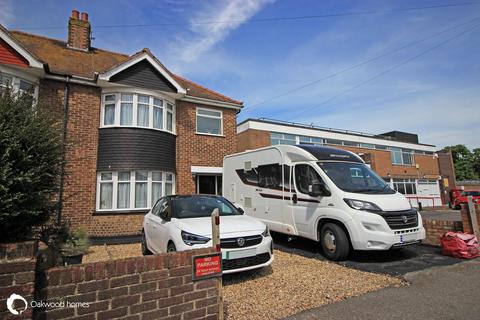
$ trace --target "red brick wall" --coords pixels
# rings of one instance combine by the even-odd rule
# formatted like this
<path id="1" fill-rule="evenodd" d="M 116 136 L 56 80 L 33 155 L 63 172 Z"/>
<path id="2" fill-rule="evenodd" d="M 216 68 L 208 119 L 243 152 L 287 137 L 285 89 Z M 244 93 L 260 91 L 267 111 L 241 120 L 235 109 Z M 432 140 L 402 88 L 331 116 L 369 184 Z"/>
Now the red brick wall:
<path id="1" fill-rule="evenodd" d="M 89 304 L 88 308 L 79 306 L 71 308 L 54 308 L 47 310 L 35 310 L 36 314 L 46 313 L 46 317 L 50 319 L 69 319 L 73 318 L 105 320 L 116 318 L 129 319 L 154 319 L 172 317 L 168 319 L 218 319 L 219 305 L 218 289 L 221 284 L 221 279 L 211 279 L 192 282 L 192 255 L 213 252 L 213 248 L 200 250 L 124 259 L 73 266 L 52 268 L 45 271 L 36 299 L 47 302 L 63 301 L 67 302 L 85 302 Z"/>
<path id="2" fill-rule="evenodd" d="M 67 142 L 64 193 L 62 216 L 70 220 L 74 228 L 82 227 L 92 234 L 103 225 L 93 222 L 92 215 L 95 209 L 96 185 L 96 169 L 99 119 L 100 115 L 100 88 L 85 86 L 69 83 Z M 61 123 L 63 115 L 63 104 L 65 93 L 65 83 L 45 79 L 40 82 L 39 99 L 39 104 L 51 110 Z"/>
<path id="3" fill-rule="evenodd" d="M 34 291 L 35 271 L 36 261 L 34 257 L 35 247 L 35 243 L 31 242 L 14 244 L 0 244 L 0 318 L 5 320 L 10 319 L 32 319 L 32 308 L 28 307 L 21 316 L 12 314 L 7 310 L 6 301 L 9 296 L 14 293 L 22 296 L 30 304 L 34 296 Z"/>
<path id="4" fill-rule="evenodd" d="M 468 205 L 462 205 L 462 207 L 461 211 L 463 224 L 464 228 L 464 232 L 467 233 L 473 234 L 474 233 L 473 226 L 469 212 Z M 475 206 L 475 210 L 477 222 L 479 228 L 480 230 L 480 205 L 473 205 Z"/>
<path id="5" fill-rule="evenodd" d="M 463 232 L 463 226 L 461 221 L 455 221 L 433 220 L 423 220 L 423 224 L 426 231 L 426 238 L 424 241 L 425 243 L 435 245 L 440 245 L 440 237 L 444 234 L 451 231 L 454 232 Z"/>
<path id="6" fill-rule="evenodd" d="M 191 166 L 212 166 L 221 167 L 223 164 L 223 157 L 236 152 L 236 114 L 235 110 L 200 105 L 182 101 L 177 101 L 177 111 L 176 115 L 177 127 L 177 147 L 176 162 L 177 166 L 176 187 L 177 194 L 184 194 L 195 193 L 195 181 L 192 176 L 191 170 Z M 211 136 L 196 134 L 196 107 L 202 107 L 220 110 L 223 112 L 223 132 L 224 136 Z"/>

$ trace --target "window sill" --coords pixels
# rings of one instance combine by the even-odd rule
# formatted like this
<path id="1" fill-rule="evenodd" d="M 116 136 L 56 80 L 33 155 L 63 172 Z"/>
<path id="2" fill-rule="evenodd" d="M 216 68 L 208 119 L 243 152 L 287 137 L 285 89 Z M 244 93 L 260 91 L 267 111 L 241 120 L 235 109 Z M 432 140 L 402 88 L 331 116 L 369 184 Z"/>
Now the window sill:
<path id="1" fill-rule="evenodd" d="M 93 212 L 93 216 L 106 216 L 113 215 L 111 216 L 120 215 L 143 215 L 149 212 L 151 210 L 149 209 L 129 209 L 125 210 L 97 210 Z"/>
<path id="2" fill-rule="evenodd" d="M 417 165 L 413 164 L 400 164 L 392 163 L 393 166 L 397 166 L 408 167 L 414 167 Z"/>
<path id="3" fill-rule="evenodd" d="M 176 133 L 174 132 L 162 129 L 148 127 L 134 126 L 128 126 L 110 125 L 103 125 L 99 127 L 99 129 L 118 128 L 138 129 L 143 129 L 150 130 L 167 133 L 174 135 L 176 135 Z"/>
<path id="4" fill-rule="evenodd" d="M 196 135 L 202 135 L 206 136 L 215 137 L 225 138 L 225 135 L 221 134 L 211 134 L 207 133 L 195 132 Z"/>

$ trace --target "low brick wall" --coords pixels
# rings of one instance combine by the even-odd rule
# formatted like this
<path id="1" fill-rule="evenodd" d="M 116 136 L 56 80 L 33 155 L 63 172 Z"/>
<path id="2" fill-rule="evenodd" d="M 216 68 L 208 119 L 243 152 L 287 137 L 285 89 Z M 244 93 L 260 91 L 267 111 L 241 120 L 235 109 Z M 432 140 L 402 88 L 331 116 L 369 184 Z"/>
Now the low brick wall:
<path id="1" fill-rule="evenodd" d="M 216 278 L 192 282 L 192 255 L 205 254 L 214 252 L 214 248 L 142 257 L 138 257 L 78 265 L 58 267 L 35 271 L 36 261 L 33 257 L 35 252 L 21 245 L 0 245 L 0 254 L 14 259 L 0 259 L 0 292 L 1 300 L 0 319 L 68 319 L 97 320 L 118 318 L 126 320 L 169 319 L 219 319 L 219 290 L 222 279 Z M 6 298 L 12 293 L 20 294 L 28 301 L 29 307 L 21 316 L 11 315 L 6 308 Z M 30 308 L 32 300 L 34 308 Z"/>
<path id="2" fill-rule="evenodd" d="M 0 319 L 32 319 L 32 309 L 28 307 L 20 316 L 11 314 L 7 309 L 7 300 L 11 294 L 16 294 L 20 295 L 26 300 L 29 306 L 33 299 L 34 295 L 35 275 L 36 262 L 35 258 L 36 246 L 35 242 L 23 242 L 25 243 L 4 244 L 0 244 Z M 22 302 L 18 300 L 16 306 L 23 309 L 23 305 L 18 304 Z"/>
<path id="3" fill-rule="evenodd" d="M 463 225 L 464 227 L 464 232 L 467 233 L 473 234 L 474 233 L 468 207 L 468 205 L 462 205 L 461 212 Z M 480 205 L 476 204 L 478 205 L 474 205 L 476 214 L 477 224 L 479 224 L 479 230 L 480 228 Z"/>
<path id="4" fill-rule="evenodd" d="M 433 220 L 429 220 L 425 219 L 423 222 L 424 227 L 426 231 L 426 238 L 423 243 L 434 245 L 440 245 L 440 237 L 447 232 L 463 232 L 463 226 L 461 221 L 455 221 Z"/>

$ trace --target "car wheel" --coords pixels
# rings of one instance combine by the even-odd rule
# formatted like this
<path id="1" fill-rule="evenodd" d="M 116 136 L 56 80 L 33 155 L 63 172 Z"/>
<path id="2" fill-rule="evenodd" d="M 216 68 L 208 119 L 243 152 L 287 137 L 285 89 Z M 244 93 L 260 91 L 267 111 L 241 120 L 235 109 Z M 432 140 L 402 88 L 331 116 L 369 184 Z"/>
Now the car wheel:
<path id="1" fill-rule="evenodd" d="M 173 242 L 169 242 L 167 246 L 167 252 L 173 252 L 177 251 L 175 246 Z"/>
<path id="2" fill-rule="evenodd" d="M 141 249 L 142 253 L 144 256 L 148 255 L 152 255 L 152 252 L 148 249 L 146 237 L 144 230 L 142 230 L 141 245 Z"/>
<path id="3" fill-rule="evenodd" d="M 337 261 L 341 261 L 346 259 L 349 255 L 350 247 L 349 240 L 345 232 L 341 227 L 336 224 L 330 223 L 326 223 L 321 229 L 320 236 L 320 240 L 323 251 L 326 257 L 331 260 Z"/>

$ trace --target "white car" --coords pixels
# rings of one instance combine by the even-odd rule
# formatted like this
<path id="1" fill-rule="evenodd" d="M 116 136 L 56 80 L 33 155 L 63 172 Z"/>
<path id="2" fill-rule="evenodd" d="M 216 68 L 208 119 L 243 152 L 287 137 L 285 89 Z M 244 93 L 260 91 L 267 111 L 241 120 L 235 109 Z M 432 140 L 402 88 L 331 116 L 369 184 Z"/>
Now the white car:
<path id="1" fill-rule="evenodd" d="M 254 218 L 244 215 L 242 209 L 236 207 L 224 198 L 219 196 L 200 195 L 177 196 L 173 195 L 160 198 L 144 219 L 142 234 L 142 251 L 144 255 L 178 251 L 182 251 L 208 247 L 212 246 L 212 232 L 211 213 L 217 207 L 220 212 L 220 240 L 221 244 L 223 273 L 230 273 L 244 271 L 269 266 L 273 260 L 273 243 L 268 229 L 265 224 Z"/>

